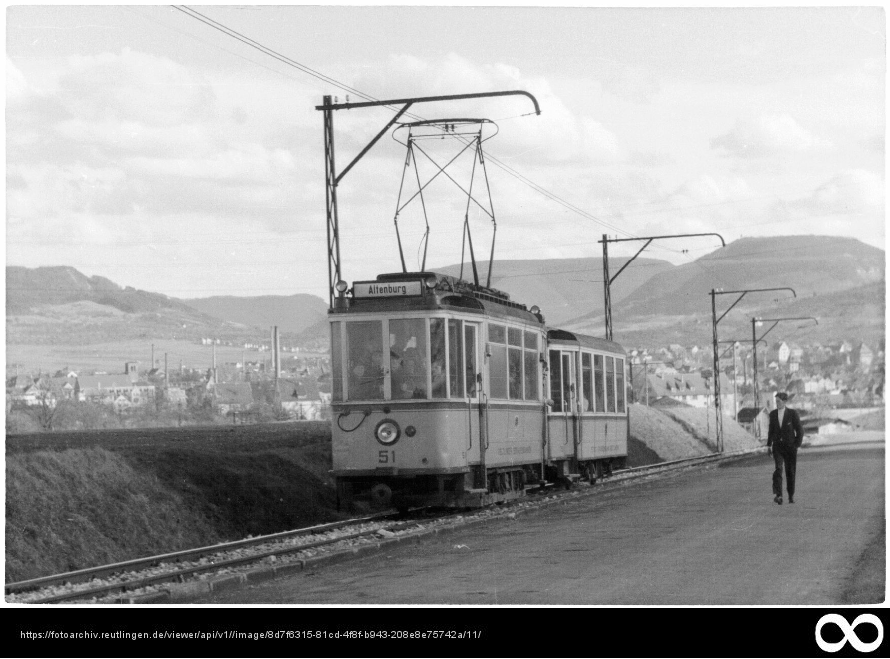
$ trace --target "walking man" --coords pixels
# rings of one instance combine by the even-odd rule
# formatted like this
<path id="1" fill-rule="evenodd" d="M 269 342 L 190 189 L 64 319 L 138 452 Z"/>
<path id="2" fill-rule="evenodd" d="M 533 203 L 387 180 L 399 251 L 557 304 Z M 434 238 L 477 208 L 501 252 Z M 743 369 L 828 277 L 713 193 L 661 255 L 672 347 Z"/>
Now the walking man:
<path id="1" fill-rule="evenodd" d="M 804 434 L 797 411 L 786 407 L 788 393 L 780 392 L 775 395 L 776 407 L 770 414 L 769 429 L 767 442 L 768 452 L 773 456 L 775 464 L 772 481 L 774 500 L 777 504 L 782 505 L 782 479 L 783 463 L 786 478 L 789 503 L 794 504 L 797 450 L 801 445 Z"/>

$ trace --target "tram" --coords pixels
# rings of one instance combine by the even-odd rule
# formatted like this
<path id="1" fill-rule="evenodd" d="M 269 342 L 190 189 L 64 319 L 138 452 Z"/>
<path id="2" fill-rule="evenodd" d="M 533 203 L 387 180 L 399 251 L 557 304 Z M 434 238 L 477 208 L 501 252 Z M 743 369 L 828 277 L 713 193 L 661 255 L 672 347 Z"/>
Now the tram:
<path id="1" fill-rule="evenodd" d="M 339 294 L 330 312 L 332 357 L 333 470 L 340 508 L 479 507 L 523 496 L 528 488 L 584 478 L 594 483 L 626 459 L 628 422 L 625 394 L 625 350 L 616 343 L 547 327 L 539 309 L 512 302 L 506 293 L 431 271 L 380 275 L 373 281 L 337 284 Z"/>

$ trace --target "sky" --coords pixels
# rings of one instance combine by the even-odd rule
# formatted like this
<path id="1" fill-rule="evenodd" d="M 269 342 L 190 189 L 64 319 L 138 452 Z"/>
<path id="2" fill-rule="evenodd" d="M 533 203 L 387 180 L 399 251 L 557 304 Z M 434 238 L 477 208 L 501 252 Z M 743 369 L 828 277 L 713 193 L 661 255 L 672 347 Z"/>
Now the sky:
<path id="1" fill-rule="evenodd" d="M 401 270 L 396 220 L 408 271 L 459 263 L 466 220 L 478 260 L 487 258 L 495 235 L 495 259 L 601 257 L 601 239 L 717 232 L 728 242 L 751 236 L 819 235 L 851 237 L 884 249 L 886 18 L 883 8 L 677 8 L 196 5 L 191 12 L 160 5 L 28 6 L 6 8 L 6 264 L 30 267 L 64 265 L 128 286 L 178 297 L 314 294 L 328 299 L 323 115 L 316 108 L 328 94 L 339 102 L 522 90 L 538 99 L 540 116 L 525 96 L 414 105 L 402 121 L 483 117 L 483 166 L 453 137 L 415 141 L 414 159 L 407 161 L 406 127 L 382 138 L 343 178 L 338 188 L 341 266 L 347 282 Z M 393 117 L 393 109 L 377 107 L 333 111 L 336 164 L 340 172 Z M 719 237 L 701 237 L 654 241 L 644 254 L 680 265 L 719 248 Z M 610 256 L 634 254 L 642 242 L 610 244 Z M 448 176 L 429 178 L 453 157 Z M 280 55 L 272 58 L 244 41 L 258 43 Z M 245 41 L 228 36 L 213 25 L 236 31 Z"/>

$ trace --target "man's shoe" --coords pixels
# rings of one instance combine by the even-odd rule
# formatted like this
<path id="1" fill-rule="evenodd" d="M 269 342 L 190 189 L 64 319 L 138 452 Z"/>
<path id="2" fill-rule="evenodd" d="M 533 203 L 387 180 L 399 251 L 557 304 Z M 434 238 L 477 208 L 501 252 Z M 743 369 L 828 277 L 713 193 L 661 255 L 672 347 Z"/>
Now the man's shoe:
<path id="1" fill-rule="evenodd" d="M 782 497 L 778 495 L 777 494 L 774 498 L 774 500 L 778 505 L 782 505 Z"/>
<path id="2" fill-rule="evenodd" d="M 794 504 L 794 500 L 792 496 L 789 495 L 789 504 Z"/>

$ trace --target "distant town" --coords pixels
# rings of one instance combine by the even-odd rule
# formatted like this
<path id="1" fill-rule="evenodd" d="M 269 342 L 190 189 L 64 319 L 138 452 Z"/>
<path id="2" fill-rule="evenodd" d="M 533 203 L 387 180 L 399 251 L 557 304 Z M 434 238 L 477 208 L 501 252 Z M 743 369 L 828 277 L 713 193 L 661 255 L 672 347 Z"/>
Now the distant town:
<path id="1" fill-rule="evenodd" d="M 63 367 L 53 373 L 9 373 L 16 365 L 7 365 L 6 400 L 7 432 L 22 432 L 136 427 L 167 427 L 171 426 L 329 419 L 331 396 L 330 356 L 298 347 L 283 346 L 277 351 L 267 343 L 244 343 L 241 347 L 245 356 L 241 361 L 218 363 L 214 355 L 211 367 L 197 368 L 180 363 L 163 365 L 164 359 L 157 359 L 147 368 L 134 361 L 126 361 L 119 372 L 76 372 Z M 234 347 L 232 343 L 204 337 L 201 345 Z"/>
<path id="2" fill-rule="evenodd" d="M 7 367 L 6 398 L 7 433 L 133 427 L 164 427 L 188 425 L 330 419 L 331 370 L 329 349 L 315 343 L 308 347 L 282 346 L 276 351 L 272 344 L 258 342 L 242 344 L 245 357 L 238 361 L 217 364 L 214 356 L 211 367 L 197 368 L 182 364 L 165 364 L 162 358 L 147 366 L 133 360 L 121 364 L 120 372 L 76 372 L 62 365 L 55 372 L 17 373 L 14 364 Z M 884 346 L 843 341 L 802 345 L 780 341 L 757 349 L 757 392 L 754 387 L 755 363 L 750 343 L 730 345 L 720 354 L 720 402 L 723 413 L 756 434 L 772 404 L 772 394 L 779 390 L 793 394 L 793 406 L 805 412 L 810 432 L 829 432 L 844 428 L 845 422 L 832 412 L 839 408 L 867 408 L 884 405 Z M 670 344 L 656 349 L 628 348 L 628 400 L 645 405 L 686 405 L 694 407 L 714 407 L 713 360 L 712 346 Z M 233 347 L 231 343 L 204 337 L 201 345 Z"/>

